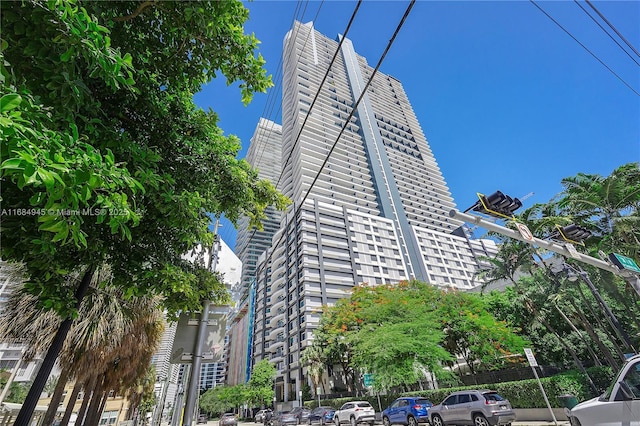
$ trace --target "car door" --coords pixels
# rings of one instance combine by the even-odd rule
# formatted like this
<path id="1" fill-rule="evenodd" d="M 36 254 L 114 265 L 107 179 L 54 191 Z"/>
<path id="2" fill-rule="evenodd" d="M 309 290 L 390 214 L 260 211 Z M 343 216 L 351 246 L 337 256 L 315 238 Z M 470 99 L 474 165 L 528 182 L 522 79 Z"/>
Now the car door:
<path id="1" fill-rule="evenodd" d="M 397 400 L 393 402 L 389 408 L 388 413 L 388 417 L 390 421 L 391 425 L 392 424 L 398 423 L 398 408 L 400 405 L 402 401 L 401 399 L 397 399 Z"/>
<path id="2" fill-rule="evenodd" d="M 455 421 L 455 412 L 457 397 L 457 395 L 451 395 L 443 401 L 442 405 L 442 409 L 440 413 L 443 421 L 448 423 Z"/>
<path id="3" fill-rule="evenodd" d="M 471 394 L 459 394 L 456 403 L 454 411 L 454 415 L 455 421 L 467 421 L 471 422 Z"/>
<path id="4" fill-rule="evenodd" d="M 351 403 L 347 403 L 342 406 L 338 412 L 336 412 L 336 417 L 339 421 L 341 423 L 347 423 L 349 420 L 349 410 L 353 409 L 353 404 Z"/>
<path id="5" fill-rule="evenodd" d="M 396 410 L 395 417 L 395 423 L 404 424 L 406 424 L 407 414 L 407 410 L 409 409 L 410 401 L 405 399 L 401 400 L 400 401 L 398 407 Z"/>

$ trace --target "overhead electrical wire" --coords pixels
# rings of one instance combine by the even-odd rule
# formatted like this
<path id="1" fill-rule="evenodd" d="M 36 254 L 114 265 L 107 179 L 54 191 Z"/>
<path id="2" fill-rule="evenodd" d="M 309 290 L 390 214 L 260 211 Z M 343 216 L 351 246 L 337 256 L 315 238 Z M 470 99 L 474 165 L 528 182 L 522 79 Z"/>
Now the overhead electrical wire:
<path id="1" fill-rule="evenodd" d="M 281 102 L 278 103 L 278 108 L 274 116 L 273 111 L 274 106 L 278 98 L 277 94 L 281 92 L 282 80 L 282 64 L 284 60 L 278 61 L 278 65 L 274 79 L 274 86 L 269 92 L 263 111 L 260 117 L 264 117 L 274 123 L 276 118 L 280 112 L 281 108 Z M 295 30 L 295 23 L 298 19 L 303 20 L 309 1 L 307 0 L 304 8 L 300 15 L 301 4 L 304 2 L 300 1 L 297 4 L 291 19 L 290 31 Z M 271 129 L 261 128 L 256 134 L 256 139 L 259 139 L 266 134 L 271 132 Z M 264 144 L 256 155 L 256 159 L 255 163 L 259 164 L 266 148 Z M 325 1 L 322 0 L 317 10 L 313 19 L 316 20 Z M 254 227 L 252 233 L 247 240 L 251 240 L 255 235 L 258 229 Z M 306 46 L 309 37 L 307 37 L 303 46 Z M 231 233 L 227 236 L 230 237 Z"/>
<path id="2" fill-rule="evenodd" d="M 581 9 L 588 16 L 606 33 L 611 39 L 615 43 L 628 55 L 631 60 L 635 62 L 640 67 L 640 63 L 621 45 L 602 25 L 602 24 L 595 19 L 578 1 L 579 0 L 574 0 L 574 1 Z"/>
<path id="3" fill-rule="evenodd" d="M 336 59 L 344 40 L 349 32 L 351 26 L 357 14 L 363 0 L 359 0 L 351 15 L 348 23 L 343 33 L 343 37 L 340 41 L 332 58 L 328 65 L 327 70 L 320 84 L 313 100 L 306 115 L 302 125 L 296 137 L 290 153 L 285 162 L 281 167 L 283 169 L 289 161 L 296 146 L 299 142 L 302 131 L 308 119 L 324 84 Z M 284 169 L 281 173 L 275 186 L 277 188 L 283 175 Z M 254 228 L 249 240 L 256 234 L 258 228 Z M 303 48 L 304 48 L 311 32 L 310 32 L 305 41 Z M 297 63 L 301 60 L 299 56 Z M 282 64 L 286 61 L 283 59 Z"/>
<path id="4" fill-rule="evenodd" d="M 638 96 L 640 96 L 640 93 L 637 91 L 621 77 L 603 61 L 595 54 L 582 43 L 566 29 L 556 20 L 537 4 L 534 0 L 530 0 L 531 3 L 560 28 L 575 41 L 582 47 L 608 70 L 626 86 Z"/>
<path id="5" fill-rule="evenodd" d="M 274 105 L 279 98 L 277 94 L 281 93 L 282 79 L 282 65 L 285 59 L 278 61 L 278 65 L 274 79 L 275 80 L 274 87 L 270 90 L 265 107 L 261 116 L 275 123 L 276 121 L 276 117 L 280 114 L 282 103 L 278 101 L 278 107 L 274 115 L 273 112 Z M 310 0 L 306 0 L 304 8 L 300 14 L 301 2 L 298 2 L 296 9 L 293 14 L 290 26 L 290 31 L 295 30 L 295 25 L 296 20 L 303 20 Z M 261 151 L 256 156 L 256 164 L 260 162 L 264 153 L 265 148 L 263 145 Z M 267 132 L 270 132 L 270 130 L 260 129 L 256 135 L 257 139 L 262 136 Z M 322 0 L 313 19 L 315 20 L 319 14 L 325 0 Z M 267 107 L 271 103 L 272 105 L 266 115 Z M 305 47 L 308 40 L 308 36 L 304 43 Z"/>
<path id="6" fill-rule="evenodd" d="M 620 38 L 634 53 L 640 57 L 640 53 L 634 47 L 616 28 L 616 27 L 612 25 L 600 11 L 592 4 L 590 0 L 586 0 L 586 2 L 600 17 Z"/>
<path id="7" fill-rule="evenodd" d="M 286 160 L 282 165 L 282 171 L 276 185 L 277 188 L 284 173 L 284 169 L 288 163 L 296 147 L 300 140 L 300 137 L 315 104 L 320 94 L 320 92 L 329 75 L 346 37 L 361 5 L 362 0 L 359 0 L 345 29 L 327 69 L 311 104 L 298 133 L 297 134 L 293 145 Z"/>
<path id="8" fill-rule="evenodd" d="M 332 153 L 339 142 L 342 135 L 350 123 L 350 119 L 351 119 L 377 73 L 387 54 L 394 42 L 400 30 L 403 26 L 413 7 L 416 1 L 417 0 L 411 0 L 411 1 L 387 45 L 377 64 L 364 87 L 361 94 L 355 104 L 353 104 L 351 112 L 347 118 L 331 148 L 301 202 L 294 206 L 294 212 L 293 216 L 295 217 L 308 197 L 320 176 Z M 277 241 L 271 247 L 277 247 L 284 238 L 287 233 L 283 232 Z M 269 251 L 269 259 L 270 259 L 274 251 Z"/>

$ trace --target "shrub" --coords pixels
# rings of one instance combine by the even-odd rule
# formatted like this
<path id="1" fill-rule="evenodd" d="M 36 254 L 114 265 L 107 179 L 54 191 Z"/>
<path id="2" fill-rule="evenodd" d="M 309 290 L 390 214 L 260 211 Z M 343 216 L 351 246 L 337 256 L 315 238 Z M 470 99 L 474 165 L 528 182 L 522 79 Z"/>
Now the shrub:
<path id="1" fill-rule="evenodd" d="M 471 386 L 463 386 L 421 391 L 416 391 L 397 394 L 379 395 L 381 408 L 386 409 L 398 396 L 423 396 L 430 400 L 434 405 L 443 401 L 451 392 L 468 389 L 489 389 L 494 390 L 509 400 L 514 408 L 542 408 L 547 406 L 536 379 L 528 379 L 526 380 Z M 539 379 L 552 407 L 561 408 L 565 406 L 559 397 L 566 394 L 570 394 L 576 397 L 578 401 L 583 401 L 594 397 L 586 378 L 582 373 L 573 370 L 549 377 Z M 587 372 L 601 394 L 608 386 L 613 377 L 611 369 L 607 367 L 591 367 Z M 368 400 L 379 412 L 377 396 L 366 396 L 364 397 L 351 397 L 328 400 L 323 400 L 322 404 L 338 408 L 346 402 L 356 400 Z"/>

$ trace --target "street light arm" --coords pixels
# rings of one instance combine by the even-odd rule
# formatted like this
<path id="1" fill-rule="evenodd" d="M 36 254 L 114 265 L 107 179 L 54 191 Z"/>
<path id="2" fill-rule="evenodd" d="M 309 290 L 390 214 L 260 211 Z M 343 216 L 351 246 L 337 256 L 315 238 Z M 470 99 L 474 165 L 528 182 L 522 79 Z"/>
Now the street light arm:
<path id="1" fill-rule="evenodd" d="M 480 217 L 463 213 L 454 209 L 450 211 L 449 216 L 453 218 L 478 225 L 486 229 L 511 238 L 536 246 L 542 247 L 548 250 L 562 255 L 569 258 L 574 258 L 579 261 L 602 269 L 624 278 L 628 278 L 632 277 L 631 273 L 619 270 L 618 268 L 604 261 L 578 252 L 578 259 L 563 246 L 551 241 L 544 240 L 534 237 L 531 239 L 527 239 L 521 235 L 518 231 L 510 229 L 484 219 Z"/>

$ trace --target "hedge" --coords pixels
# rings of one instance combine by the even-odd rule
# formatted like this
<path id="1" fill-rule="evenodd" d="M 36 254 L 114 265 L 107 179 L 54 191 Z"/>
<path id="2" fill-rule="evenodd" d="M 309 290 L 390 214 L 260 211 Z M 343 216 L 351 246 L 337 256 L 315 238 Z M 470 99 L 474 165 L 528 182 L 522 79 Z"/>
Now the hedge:
<path id="1" fill-rule="evenodd" d="M 536 379 L 518 381 L 448 388 L 392 394 L 380 395 L 380 404 L 384 410 L 399 396 L 422 396 L 427 398 L 435 405 L 444 400 L 451 392 L 469 389 L 489 389 L 494 390 L 509 400 L 513 408 L 545 408 L 546 404 Z M 598 395 L 593 395 L 587 380 L 583 374 L 577 371 L 570 371 L 550 377 L 539 378 L 551 405 L 558 408 L 564 407 L 562 400 L 558 397 L 567 394 L 572 394 L 579 401 L 590 399 Z M 601 394 L 608 386 L 613 377 L 611 369 L 604 367 L 596 367 L 588 369 L 589 375 Z M 378 412 L 378 396 L 367 395 L 362 397 L 352 397 L 322 400 L 322 404 L 338 408 L 346 402 L 356 400 L 368 400 Z M 308 401 L 305 405 L 310 408 L 315 408 L 318 401 Z"/>

